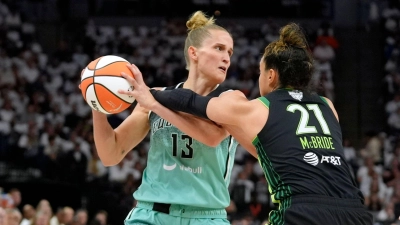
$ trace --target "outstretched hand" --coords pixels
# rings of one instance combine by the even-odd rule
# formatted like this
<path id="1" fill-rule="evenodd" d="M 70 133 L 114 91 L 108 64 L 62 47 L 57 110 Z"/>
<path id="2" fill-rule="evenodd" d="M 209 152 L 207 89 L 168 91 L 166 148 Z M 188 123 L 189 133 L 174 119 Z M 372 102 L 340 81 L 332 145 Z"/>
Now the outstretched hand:
<path id="1" fill-rule="evenodd" d="M 125 95 L 133 96 L 138 103 L 143 107 L 148 109 L 151 110 L 152 108 L 157 102 L 154 98 L 150 92 L 150 88 L 147 86 L 143 80 L 142 74 L 136 65 L 132 64 L 127 64 L 127 66 L 132 72 L 134 76 L 135 77 L 132 77 L 127 74 L 123 72 L 121 72 L 121 76 L 125 78 L 129 82 L 131 86 L 133 86 L 132 90 L 123 90 L 121 89 L 117 91 L 121 94 L 127 94 Z"/>

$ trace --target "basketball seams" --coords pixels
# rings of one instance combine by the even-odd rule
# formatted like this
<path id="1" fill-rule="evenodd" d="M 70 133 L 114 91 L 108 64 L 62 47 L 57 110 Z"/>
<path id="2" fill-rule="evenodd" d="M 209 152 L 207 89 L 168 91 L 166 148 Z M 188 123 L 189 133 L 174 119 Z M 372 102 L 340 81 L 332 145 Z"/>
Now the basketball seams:
<path id="1" fill-rule="evenodd" d="M 114 61 L 110 63 L 104 65 L 104 66 L 97 68 L 97 64 L 98 64 L 100 60 L 96 63 L 95 69 L 92 71 L 96 72 L 95 71 L 106 67 L 113 64 L 121 62 L 124 62 L 128 63 L 129 62 L 123 61 Z M 119 76 L 121 76 L 120 74 Z"/>
<path id="2" fill-rule="evenodd" d="M 94 96 L 95 94 L 96 99 L 99 99 L 96 89 L 96 85 L 93 84 Z M 108 113 L 109 113 L 108 110 L 106 110 L 102 103 L 100 103 L 102 102 L 98 100 L 97 102 L 101 107 L 105 111 Z M 104 85 L 100 84 L 98 85 L 102 85 L 102 86 Z"/>
<path id="3" fill-rule="evenodd" d="M 111 90 L 104 85 L 105 84 L 100 83 L 96 83 L 94 81 L 93 86 L 94 84 L 96 84 L 103 87 L 109 91 L 111 93 L 113 93 L 112 90 Z M 133 104 L 123 99 L 117 95 L 114 94 L 114 96 L 121 100 L 122 101 L 128 104 Z M 96 98 L 98 98 L 96 90 L 96 85 L 94 87 L 94 89 Z M 102 108 L 104 108 L 103 106 Z"/>
<path id="4" fill-rule="evenodd" d="M 96 85 L 92 84 L 88 86 L 87 92 L 89 92 L 89 91 L 95 95 L 90 97 L 92 98 L 87 98 L 86 101 L 88 104 L 92 109 L 102 113 L 109 114 L 110 114 L 106 109 L 105 110 L 101 104 L 100 104 L 98 99 L 95 93 L 95 86 Z M 93 103 L 94 103 L 98 106 L 94 107 L 93 107 Z"/>
<path id="5" fill-rule="evenodd" d="M 107 77 L 120 77 L 124 78 L 122 76 L 108 75 L 93 75 L 95 76 L 87 77 L 81 80 L 81 82 L 89 78 L 91 78 L 95 79 L 96 76 Z M 93 83 L 95 83 L 94 81 Z"/>
<path id="6" fill-rule="evenodd" d="M 89 87 L 93 85 L 93 83 L 91 84 L 89 84 L 84 91 L 85 95 L 85 99 L 86 101 L 86 96 L 88 92 L 89 88 Z"/>

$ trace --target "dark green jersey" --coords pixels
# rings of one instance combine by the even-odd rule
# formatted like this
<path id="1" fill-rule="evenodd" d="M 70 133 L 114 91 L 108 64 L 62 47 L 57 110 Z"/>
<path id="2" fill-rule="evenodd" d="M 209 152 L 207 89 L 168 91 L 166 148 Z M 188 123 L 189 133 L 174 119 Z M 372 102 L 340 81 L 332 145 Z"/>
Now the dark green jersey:
<path id="1" fill-rule="evenodd" d="M 325 99 L 317 95 L 294 90 L 279 89 L 265 96 L 259 98 L 269 109 L 269 116 L 267 122 L 253 142 L 257 149 L 260 164 L 264 171 L 269 185 L 269 189 L 274 200 L 278 202 L 291 196 L 308 194 L 330 196 L 340 198 L 358 198 L 363 201 L 363 197 L 351 175 L 349 167 L 345 160 L 342 144 L 342 135 L 340 125 Z"/>

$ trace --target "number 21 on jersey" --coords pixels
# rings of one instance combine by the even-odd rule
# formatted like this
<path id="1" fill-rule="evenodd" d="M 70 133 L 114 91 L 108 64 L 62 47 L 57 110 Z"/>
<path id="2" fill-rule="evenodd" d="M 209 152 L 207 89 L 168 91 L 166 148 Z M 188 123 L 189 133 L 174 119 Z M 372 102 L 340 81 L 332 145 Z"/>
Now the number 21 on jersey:
<path id="1" fill-rule="evenodd" d="M 301 115 L 296 131 L 296 136 L 307 134 L 311 134 L 312 136 L 305 136 L 299 137 L 301 145 L 303 149 L 328 149 L 332 150 L 336 148 L 333 145 L 332 137 L 330 137 L 331 133 L 329 128 L 320 108 L 319 108 L 318 104 L 306 104 L 306 107 L 299 104 L 291 104 L 285 109 L 289 112 L 294 113 L 295 111 L 299 111 Z M 315 116 L 318 121 L 323 133 L 326 136 L 319 136 L 316 126 L 310 126 L 309 124 L 310 114 L 311 111 Z M 312 134 L 317 134 L 313 135 Z"/>
<path id="2" fill-rule="evenodd" d="M 324 134 L 329 135 L 331 134 L 328 126 L 318 105 L 316 104 L 307 104 L 307 109 L 301 105 L 299 104 L 292 104 L 287 107 L 287 111 L 294 113 L 297 110 L 301 112 L 301 115 L 299 123 L 296 132 L 297 135 L 309 133 L 317 133 L 315 126 L 308 126 L 308 124 L 310 116 L 308 110 L 314 112 L 314 114 L 318 121 L 321 127 Z"/>

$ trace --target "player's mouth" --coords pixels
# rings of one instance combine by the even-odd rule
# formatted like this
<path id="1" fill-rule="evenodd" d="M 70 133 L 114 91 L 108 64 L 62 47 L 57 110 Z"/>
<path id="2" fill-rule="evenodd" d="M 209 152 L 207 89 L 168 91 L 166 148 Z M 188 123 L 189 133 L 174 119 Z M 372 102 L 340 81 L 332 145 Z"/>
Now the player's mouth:
<path id="1" fill-rule="evenodd" d="M 222 66 L 218 68 L 223 71 L 225 73 L 227 69 L 228 68 Z"/>

